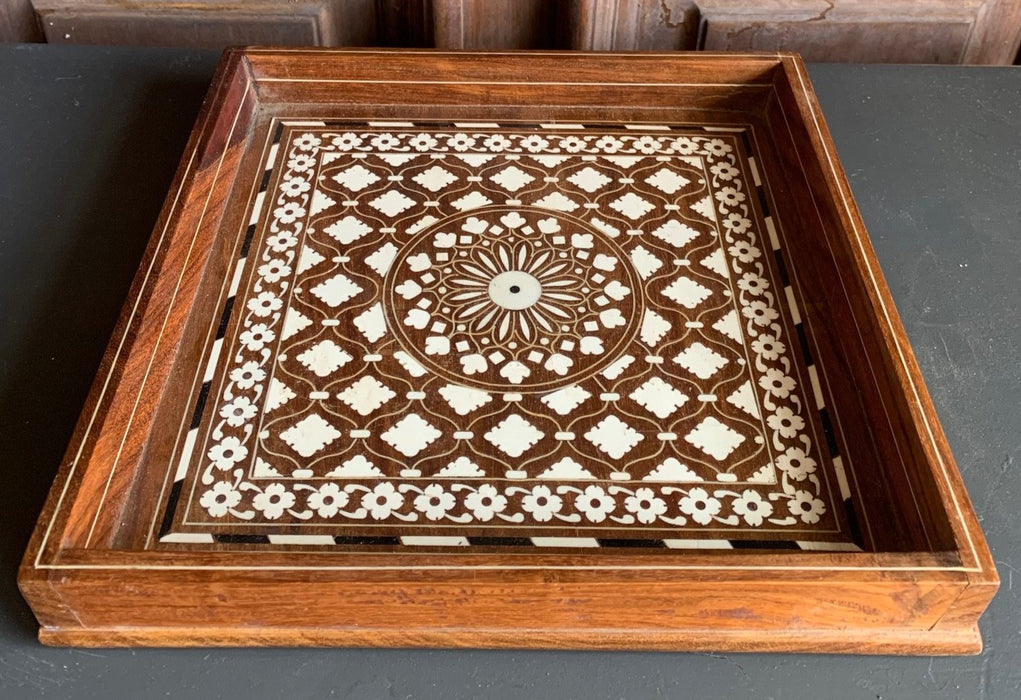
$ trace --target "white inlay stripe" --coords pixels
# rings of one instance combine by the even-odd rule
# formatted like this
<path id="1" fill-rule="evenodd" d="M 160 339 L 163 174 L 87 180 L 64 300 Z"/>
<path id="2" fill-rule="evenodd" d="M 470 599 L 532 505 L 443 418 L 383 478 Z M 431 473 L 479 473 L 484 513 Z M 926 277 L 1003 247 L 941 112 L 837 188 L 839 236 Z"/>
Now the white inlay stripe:
<path id="1" fill-rule="evenodd" d="M 664 539 L 663 542 L 666 547 L 674 549 L 733 549 L 733 547 L 728 541 L 722 540 L 693 540 L 679 539 Z"/>
<path id="2" fill-rule="evenodd" d="M 170 533 L 160 538 L 160 542 L 167 543 L 198 544 L 214 544 L 214 539 L 211 534 L 201 533 Z"/>
<path id="3" fill-rule="evenodd" d="M 223 345 L 223 338 L 218 338 L 213 344 L 210 356 L 203 378 L 203 383 L 210 382 L 213 378 L 216 364 Z"/>
<path id="4" fill-rule="evenodd" d="M 178 467 L 173 480 L 177 482 L 185 478 L 192 453 L 194 449 L 198 432 L 197 428 L 189 431 L 186 437 Z"/>
<path id="5" fill-rule="evenodd" d="M 236 265 L 234 273 L 228 293 L 228 298 L 236 296 L 238 290 L 240 285 L 240 282 L 246 258 L 241 258 Z"/>
<path id="6" fill-rule="evenodd" d="M 780 245 L 776 229 L 771 215 L 764 218 L 764 219 L 770 242 L 773 251 L 780 250 Z"/>
<path id="7" fill-rule="evenodd" d="M 762 184 L 760 178 L 756 164 L 755 160 L 752 156 L 748 156 L 747 160 L 754 184 L 757 187 L 761 187 Z"/>
<path id="8" fill-rule="evenodd" d="M 279 150 L 279 144 L 274 143 L 269 150 L 264 170 L 268 171 L 272 170 Z"/>
<path id="9" fill-rule="evenodd" d="M 268 539 L 269 543 L 277 545 L 316 545 L 320 546 L 327 545 L 335 545 L 336 543 L 332 536 L 328 535 L 279 535 L 269 534 Z"/>
<path id="10" fill-rule="evenodd" d="M 410 546 L 452 546 L 465 547 L 469 546 L 469 542 L 467 538 L 462 536 L 402 536 L 400 539 L 402 544 Z"/>
<path id="11" fill-rule="evenodd" d="M 818 409 L 825 408 L 825 404 L 820 381 L 815 364 L 807 366 L 810 381 L 817 406 Z"/>
<path id="12" fill-rule="evenodd" d="M 253 204 L 252 214 L 249 220 L 249 224 L 257 224 L 259 220 L 264 203 L 266 192 L 261 190 L 257 195 Z"/>
<path id="13" fill-rule="evenodd" d="M 837 478 L 839 490 L 842 498 L 845 500 L 851 497 L 851 493 L 847 479 L 846 473 L 840 456 L 835 456 L 831 458 Z"/>
<path id="14" fill-rule="evenodd" d="M 802 319 L 795 299 L 792 287 L 788 286 L 784 288 L 786 297 L 793 322 L 797 325 L 802 323 Z"/>
<path id="15" fill-rule="evenodd" d="M 531 537 L 532 544 L 538 547 L 566 547 L 597 548 L 600 546 L 598 540 L 594 538 L 548 537 Z"/>
<path id="16" fill-rule="evenodd" d="M 817 551 L 834 551 L 861 552 L 862 550 L 859 546 L 853 543 L 845 542 L 838 542 L 832 543 L 826 542 L 804 541 L 796 541 L 796 543 L 802 550 Z"/>

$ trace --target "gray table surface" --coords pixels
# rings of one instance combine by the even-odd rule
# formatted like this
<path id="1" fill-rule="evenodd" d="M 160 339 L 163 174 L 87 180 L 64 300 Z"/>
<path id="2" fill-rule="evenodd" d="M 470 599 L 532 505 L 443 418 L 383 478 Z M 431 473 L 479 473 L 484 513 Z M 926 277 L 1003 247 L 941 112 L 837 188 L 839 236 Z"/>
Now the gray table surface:
<path id="1" fill-rule="evenodd" d="M 1021 69 L 1002 68 L 816 65 L 809 70 L 880 260 L 1002 576 L 1003 586 L 982 621 L 985 651 L 975 658 L 917 658 L 791 655 L 319 649 L 76 650 L 43 648 L 35 639 L 35 621 L 15 587 L 16 568 L 77 417 L 215 65 L 213 52 L 0 45 L 0 697 L 148 698 L 152 697 L 343 698 L 786 698 L 1021 698 L 1021 610 L 1013 577 L 1021 591 L 1021 398 L 1021 282 Z"/>

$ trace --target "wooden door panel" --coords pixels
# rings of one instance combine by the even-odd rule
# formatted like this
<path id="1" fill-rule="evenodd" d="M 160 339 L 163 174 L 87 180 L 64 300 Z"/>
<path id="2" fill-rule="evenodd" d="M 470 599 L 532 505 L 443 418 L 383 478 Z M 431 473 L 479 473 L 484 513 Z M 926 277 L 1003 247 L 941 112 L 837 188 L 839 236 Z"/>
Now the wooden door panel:
<path id="1" fill-rule="evenodd" d="M 722 13 L 703 15 L 701 48 L 705 50 L 743 50 L 774 51 L 794 46 L 806 61 L 877 63 L 961 63 L 973 24 L 967 17 L 953 17 L 915 21 L 908 20 L 892 21 L 879 18 L 862 18 L 853 20 L 811 22 L 794 20 L 758 19 Z"/>
<path id="2" fill-rule="evenodd" d="M 707 50 L 797 50 L 807 61 L 917 63 L 1009 63 L 1021 37 L 1021 2 L 995 0 L 938 0 L 885 2 L 881 0 L 700 0 L 698 4 L 701 16 L 699 48 Z"/>
<path id="3" fill-rule="evenodd" d="M 0 42 L 28 42 L 41 40 L 42 36 L 33 10 L 29 0 L 0 0 Z"/>
<path id="4" fill-rule="evenodd" d="M 571 48 L 587 50 L 679 50 L 694 49 L 698 35 L 699 13 L 693 0 L 572 0 L 570 11 Z"/>
<path id="5" fill-rule="evenodd" d="M 212 48 L 240 45 L 377 45 L 376 3 L 372 0 L 261 0 L 230 4 L 205 0 L 187 3 L 158 1 L 129 5 L 111 0 L 33 0 L 46 40 L 51 43 L 110 44 Z"/>
<path id="6" fill-rule="evenodd" d="M 558 26 L 564 26 L 557 16 L 562 15 L 565 3 L 560 0 L 432 0 L 435 47 L 439 48 L 470 49 L 508 49 L 555 48 L 558 43 Z"/>

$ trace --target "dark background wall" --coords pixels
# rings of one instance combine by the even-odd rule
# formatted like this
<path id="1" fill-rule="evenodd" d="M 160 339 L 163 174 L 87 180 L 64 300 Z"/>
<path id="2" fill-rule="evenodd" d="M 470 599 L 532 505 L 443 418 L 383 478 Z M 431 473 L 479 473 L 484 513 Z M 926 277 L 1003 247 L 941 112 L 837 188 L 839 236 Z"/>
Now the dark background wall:
<path id="1" fill-rule="evenodd" d="M 1021 3 L 1017 0 L 701 0 L 247 0 L 238 3 L 213 0 L 0 0 L 0 41 L 46 41 L 53 43 L 223 48 L 229 45 L 381 46 L 502 49 L 667 50 L 794 50 L 810 61 L 882 63 L 1009 64 L 1016 59 L 1021 38 Z"/>

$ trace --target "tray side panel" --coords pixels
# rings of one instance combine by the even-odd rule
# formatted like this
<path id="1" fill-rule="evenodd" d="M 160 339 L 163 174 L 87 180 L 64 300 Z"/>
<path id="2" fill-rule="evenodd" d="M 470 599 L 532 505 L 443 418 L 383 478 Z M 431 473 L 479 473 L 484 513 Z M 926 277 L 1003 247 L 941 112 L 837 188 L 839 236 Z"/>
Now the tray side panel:
<path id="1" fill-rule="evenodd" d="M 547 572 L 530 572 L 505 582 L 458 577 L 460 581 L 332 582 L 315 572 L 250 576 L 245 580 L 208 572 L 179 573 L 157 582 L 143 573 L 120 572 L 116 577 L 92 572 L 59 586 L 63 603 L 77 612 L 73 623 L 58 615 L 45 621 L 44 640 L 100 645 L 141 644 L 235 644 L 397 646 L 449 645 L 466 646 L 701 649 L 708 645 L 749 650 L 848 651 L 857 653 L 902 650 L 939 653 L 975 651 L 974 639 L 954 626 L 944 635 L 923 636 L 957 597 L 964 584 L 942 580 L 870 582 L 866 586 L 820 581 L 700 582 L 677 580 L 642 584 L 603 576 L 603 582 L 579 582 Z M 89 637 L 76 635 L 77 630 L 95 630 Z M 630 603 L 618 604 L 625 591 Z"/>
<path id="2" fill-rule="evenodd" d="M 225 105 L 238 98 L 238 89 L 249 81 L 240 55 L 227 54 L 221 63 L 190 140 L 134 282 L 74 434 L 25 556 L 23 572 L 27 573 L 39 560 L 54 556 L 67 541 L 81 542 L 88 538 L 111 473 L 110 464 L 119 446 L 100 445 L 101 429 L 111 425 L 115 433 L 119 422 L 123 434 L 124 417 L 130 414 L 136 399 L 120 387 L 126 376 L 137 382 L 144 378 L 143 368 L 126 366 L 126 360 L 144 340 L 139 324 L 141 317 L 151 313 L 153 306 L 162 303 L 156 296 L 153 283 L 159 272 L 174 262 L 168 257 L 167 244 L 179 232 L 180 204 L 187 200 L 207 197 L 201 183 L 215 154 L 224 154 L 225 141 L 216 139 L 226 117 Z M 143 417 L 155 404 L 141 406 Z M 133 462 L 126 471 L 131 479 Z M 111 509 L 116 520 L 119 507 Z"/>
<path id="3" fill-rule="evenodd" d="M 854 247 L 843 232 L 849 224 L 842 218 L 833 174 L 824 167 L 827 158 L 815 156 L 817 147 L 805 122 L 799 116 L 801 91 L 780 81 L 769 117 L 781 166 L 786 172 L 803 172 L 801 177 L 789 178 L 791 213 L 794 217 L 785 234 L 797 237 L 795 271 L 807 300 L 805 311 L 815 332 L 817 350 L 833 370 L 825 378 L 838 410 L 846 417 L 841 423 L 847 443 L 873 457 L 856 460 L 856 478 L 863 491 L 861 503 L 863 526 L 871 532 L 880 551 L 953 550 L 954 540 L 932 479 L 925 479 L 930 463 L 922 448 L 917 428 L 910 423 L 908 405 L 897 401 L 904 392 L 883 345 L 891 335 L 879 322 L 880 315 L 871 304 L 867 278 L 878 274 L 878 263 Z"/>
<path id="4" fill-rule="evenodd" d="M 820 174 L 832 193 L 829 199 L 839 235 L 829 238 L 835 250 L 843 250 L 849 261 L 848 268 L 858 274 L 841 276 L 859 310 L 854 316 L 862 336 L 869 337 L 874 373 L 855 388 L 877 387 L 880 405 L 887 406 L 885 427 L 881 415 L 872 428 L 886 427 L 885 449 L 903 453 L 903 478 L 898 474 L 891 484 L 900 508 L 911 504 L 918 515 L 915 525 L 933 550 L 955 551 L 969 575 L 970 584 L 934 629 L 973 626 L 999 587 L 999 579 L 989 551 L 901 323 L 842 170 L 801 61 L 796 57 L 785 57 L 785 77 L 778 81 L 778 97 L 791 103 L 801 116 L 795 131 L 820 155 L 816 162 L 824 167 Z"/>

